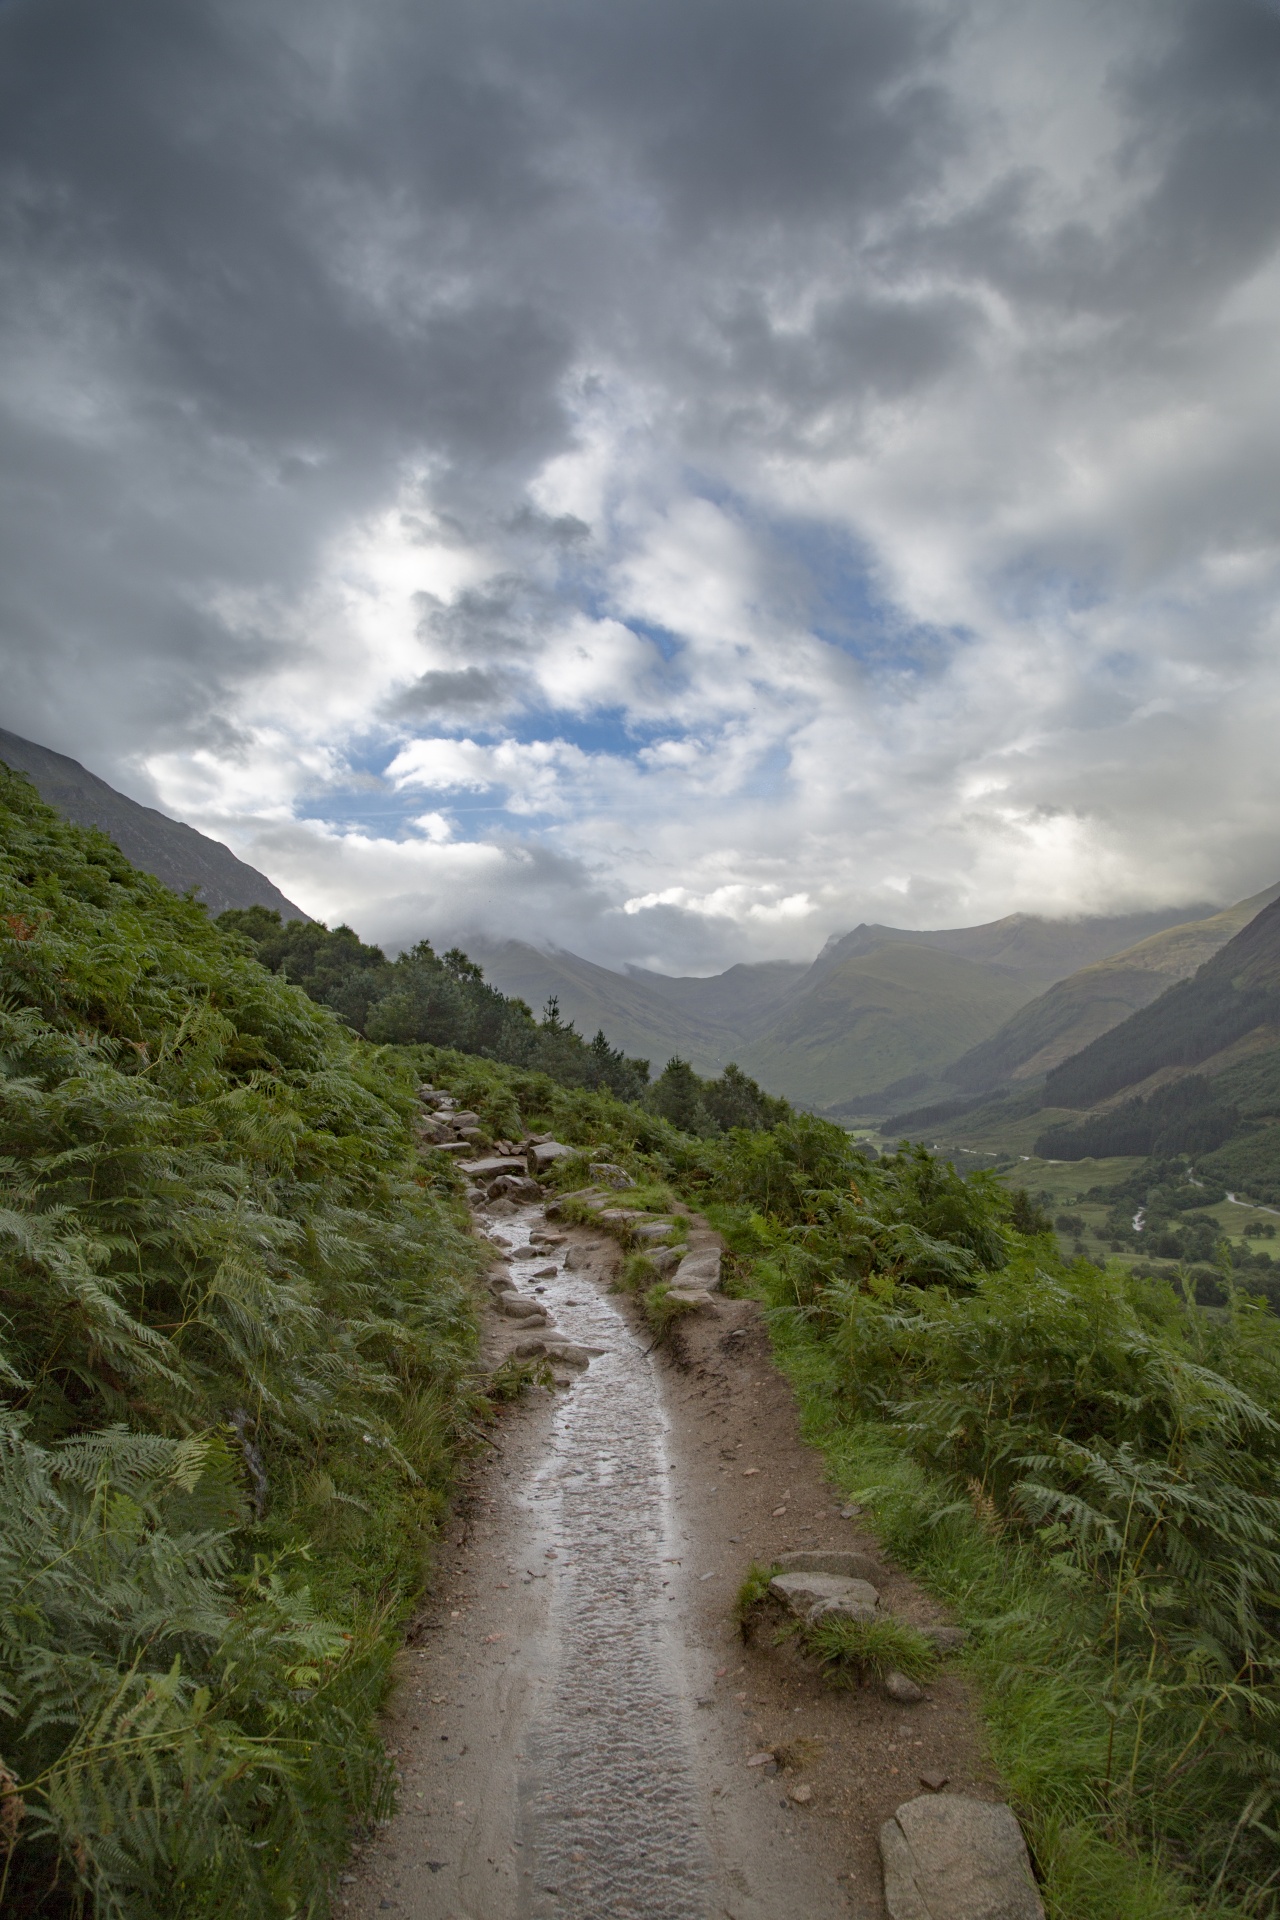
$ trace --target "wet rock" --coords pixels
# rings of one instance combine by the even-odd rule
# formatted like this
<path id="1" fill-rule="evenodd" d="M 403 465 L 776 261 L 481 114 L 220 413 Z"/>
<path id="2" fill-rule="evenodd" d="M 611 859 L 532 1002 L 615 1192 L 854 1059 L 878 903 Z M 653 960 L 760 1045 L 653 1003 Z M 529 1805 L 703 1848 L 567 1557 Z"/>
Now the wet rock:
<path id="1" fill-rule="evenodd" d="M 879 1596 L 875 1587 L 867 1581 L 818 1572 L 795 1571 L 775 1576 L 770 1582 L 770 1590 L 797 1617 L 807 1618 L 814 1608 L 833 1604 L 876 1608 Z"/>
<path id="2" fill-rule="evenodd" d="M 882 1684 L 884 1693 L 891 1699 L 900 1704 L 917 1704 L 925 1699 L 924 1690 L 906 1675 L 897 1670 L 891 1670 L 884 1678 Z"/>
<path id="3" fill-rule="evenodd" d="M 531 1232 L 530 1237 L 531 1246 L 551 1248 L 562 1245 L 567 1241 L 567 1234 L 534 1228 Z"/>
<path id="4" fill-rule="evenodd" d="M 503 1293 L 496 1301 L 499 1310 L 508 1317 L 529 1324 L 546 1325 L 548 1317 L 544 1309 L 535 1302 L 515 1293 Z"/>
<path id="5" fill-rule="evenodd" d="M 605 1186 L 615 1189 L 621 1189 L 634 1186 L 636 1182 L 621 1167 L 613 1163 L 603 1162 L 592 1162 L 589 1168 L 592 1179 Z"/>
<path id="6" fill-rule="evenodd" d="M 591 1251 L 585 1247 L 577 1246 L 571 1246 L 565 1256 L 564 1263 L 565 1270 L 571 1272 L 581 1271 L 590 1266 L 592 1258 Z"/>
<path id="7" fill-rule="evenodd" d="M 879 1571 L 868 1555 L 855 1551 L 814 1549 L 792 1552 L 778 1556 L 776 1563 L 783 1572 L 825 1573 L 846 1579 L 875 1582 Z"/>
<path id="8" fill-rule="evenodd" d="M 487 1202 L 487 1210 L 491 1216 L 496 1218 L 512 1216 L 520 1211 L 518 1204 L 504 1195 L 496 1200 Z"/>
<path id="9" fill-rule="evenodd" d="M 526 1261 L 541 1257 L 541 1249 L 531 1244 L 530 1245 L 516 1248 L 510 1256 L 514 1261 Z"/>
<path id="10" fill-rule="evenodd" d="M 1024 1840 L 1015 1817 L 1007 1806 L 953 1794 L 926 1794 L 903 1804 L 880 1829 L 879 1841 L 884 1873 L 885 1901 L 891 1920 L 1044 1920 L 1044 1909 L 1034 1883 Z"/>

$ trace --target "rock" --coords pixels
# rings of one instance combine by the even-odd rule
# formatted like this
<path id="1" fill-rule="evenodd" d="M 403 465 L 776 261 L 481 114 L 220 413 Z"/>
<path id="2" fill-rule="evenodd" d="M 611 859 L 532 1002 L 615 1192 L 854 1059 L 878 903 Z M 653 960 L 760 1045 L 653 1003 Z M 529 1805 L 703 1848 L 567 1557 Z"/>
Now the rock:
<path id="1" fill-rule="evenodd" d="M 564 1265 L 566 1271 L 574 1272 L 583 1270 L 591 1264 L 591 1254 L 589 1249 L 579 1246 L 571 1246 L 565 1256 Z"/>
<path id="2" fill-rule="evenodd" d="M 907 1676 L 898 1670 L 891 1670 L 884 1678 L 882 1684 L 884 1693 L 891 1699 L 901 1704 L 917 1704 L 924 1700 L 925 1696 L 924 1690 Z"/>
<path id="3" fill-rule="evenodd" d="M 510 1256 L 514 1261 L 525 1261 L 541 1257 L 541 1249 L 531 1245 L 516 1248 Z"/>
<path id="4" fill-rule="evenodd" d="M 497 1297 L 496 1303 L 500 1311 L 508 1317 L 530 1324 L 547 1324 L 547 1313 L 538 1303 L 516 1293 L 505 1293 Z"/>
<path id="5" fill-rule="evenodd" d="M 687 1253 L 681 1261 L 678 1270 L 678 1284 L 713 1291 L 719 1288 L 721 1281 L 721 1251 L 719 1247 L 703 1247 Z"/>
<path id="6" fill-rule="evenodd" d="M 717 1304 L 715 1297 L 707 1289 L 681 1288 L 673 1285 L 669 1289 L 670 1297 L 692 1308 L 707 1309 L 714 1308 Z"/>
<path id="7" fill-rule="evenodd" d="M 438 1154 L 462 1156 L 474 1154 L 474 1148 L 469 1142 L 447 1139 L 434 1143 L 424 1143 L 425 1150 Z M 469 1175 L 473 1170 L 464 1163 L 461 1169 Z"/>
<path id="8" fill-rule="evenodd" d="M 949 1784 L 949 1776 L 941 1771 L 928 1771 L 922 1773 L 918 1776 L 920 1783 L 930 1791 L 935 1793 L 940 1792 Z"/>
<path id="9" fill-rule="evenodd" d="M 429 1083 L 420 1083 L 416 1089 L 417 1097 L 421 1100 L 433 1099 L 438 1097 L 435 1088 Z"/>
<path id="10" fill-rule="evenodd" d="M 534 1228 L 530 1235 L 530 1242 L 532 1246 L 551 1248 L 563 1245 L 567 1239 L 567 1235 L 563 1233 L 551 1232 L 544 1229 Z"/>
<path id="11" fill-rule="evenodd" d="M 666 1277 L 674 1274 L 679 1265 L 682 1257 L 677 1248 L 666 1246 L 645 1249 L 647 1258 L 660 1277 Z"/>
<path id="12" fill-rule="evenodd" d="M 547 1170 L 557 1161 L 572 1154 L 576 1149 L 553 1139 L 532 1144 L 527 1155 L 530 1171 L 534 1173 Z"/>
<path id="13" fill-rule="evenodd" d="M 487 1276 L 486 1285 L 491 1294 L 497 1297 L 514 1291 L 511 1275 L 504 1269 L 498 1269 Z"/>
<path id="14" fill-rule="evenodd" d="M 876 1588 L 865 1580 L 846 1578 L 824 1572 L 796 1572 L 778 1574 L 770 1582 L 770 1590 L 797 1616 L 806 1618 L 815 1607 L 829 1603 L 876 1608 L 879 1598 Z"/>
<path id="15" fill-rule="evenodd" d="M 535 1279 L 543 1279 L 555 1277 L 557 1269 L 553 1263 L 532 1270 L 531 1277 Z"/>
<path id="16" fill-rule="evenodd" d="M 783 1572 L 825 1573 L 848 1579 L 875 1582 L 879 1571 L 868 1555 L 855 1551 L 833 1550 L 802 1550 L 778 1556 L 776 1563 Z"/>
<path id="17" fill-rule="evenodd" d="M 621 1167 L 613 1163 L 601 1162 L 592 1162 L 589 1168 L 592 1178 L 602 1185 L 616 1189 L 634 1186 L 636 1182 Z"/>
<path id="18" fill-rule="evenodd" d="M 813 1789 L 807 1784 L 799 1784 L 789 1790 L 789 1798 L 795 1804 L 803 1806 L 811 1803 L 813 1796 Z"/>
<path id="19" fill-rule="evenodd" d="M 478 1127 L 480 1123 L 480 1117 L 477 1113 L 469 1111 L 451 1113 L 450 1119 L 453 1126 L 459 1130 L 465 1127 Z"/>
<path id="20" fill-rule="evenodd" d="M 809 1626 L 816 1626 L 829 1619 L 851 1620 L 863 1624 L 870 1624 L 878 1617 L 877 1608 L 872 1604 L 844 1598 L 835 1598 L 817 1602 L 805 1616 Z"/>
<path id="21" fill-rule="evenodd" d="M 463 1163 L 461 1171 L 478 1181 L 491 1181 L 501 1175 L 508 1174 L 523 1178 L 526 1174 L 525 1164 L 521 1158 L 496 1154 Z"/>
<path id="22" fill-rule="evenodd" d="M 611 1227 L 621 1226 L 629 1228 L 632 1223 L 645 1217 L 637 1210 L 617 1207 L 606 1207 L 599 1211 L 597 1217 L 601 1222 Z"/>
<path id="23" fill-rule="evenodd" d="M 945 1625 L 941 1626 L 926 1626 L 921 1629 L 923 1636 L 931 1642 L 939 1652 L 944 1653 L 955 1651 L 967 1644 L 970 1635 L 966 1629 L 954 1626 Z"/>
<path id="24" fill-rule="evenodd" d="M 1024 1839 L 1010 1808 L 960 1795 L 928 1794 L 904 1803 L 880 1829 L 879 1841 L 884 1873 L 885 1901 L 891 1920 L 1044 1920 L 1044 1908 L 1034 1884 Z"/>
<path id="25" fill-rule="evenodd" d="M 488 1203 L 488 1212 L 494 1217 L 504 1217 L 513 1215 L 519 1212 L 520 1208 L 515 1201 L 503 1196 L 496 1200 Z"/>
<path id="26" fill-rule="evenodd" d="M 487 1192 L 495 1198 L 503 1196 L 517 1201 L 541 1198 L 541 1191 L 536 1182 L 527 1176 L 502 1175 L 488 1185 Z"/>
<path id="27" fill-rule="evenodd" d="M 644 1222 L 633 1228 L 634 1236 L 640 1240 L 657 1243 L 668 1238 L 672 1231 L 671 1225 L 664 1221 Z"/>

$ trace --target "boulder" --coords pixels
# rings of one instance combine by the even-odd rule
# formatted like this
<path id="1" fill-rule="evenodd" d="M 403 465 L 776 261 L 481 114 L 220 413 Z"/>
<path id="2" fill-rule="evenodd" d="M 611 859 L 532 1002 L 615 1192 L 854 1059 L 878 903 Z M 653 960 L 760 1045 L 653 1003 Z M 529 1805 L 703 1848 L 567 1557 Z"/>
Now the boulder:
<path id="1" fill-rule="evenodd" d="M 813 1606 L 805 1617 L 809 1626 L 817 1626 L 828 1620 L 846 1620 L 868 1625 L 878 1617 L 877 1607 L 869 1603 L 844 1597 L 824 1599 Z"/>
<path id="2" fill-rule="evenodd" d="M 796 1616 L 807 1618 L 816 1607 L 830 1608 L 832 1603 L 848 1607 L 877 1608 L 879 1596 L 876 1588 L 865 1580 L 818 1572 L 796 1572 L 777 1574 L 770 1582 L 770 1590 Z"/>
<path id="3" fill-rule="evenodd" d="M 456 1128 L 461 1129 L 465 1127 L 478 1127 L 480 1123 L 480 1117 L 477 1113 L 469 1111 L 455 1112 L 450 1115 L 451 1124 Z"/>
<path id="4" fill-rule="evenodd" d="M 588 1367 L 594 1352 L 571 1341 L 550 1338 L 519 1341 L 511 1351 L 519 1358 L 545 1357 L 556 1364 L 580 1370 Z"/>
<path id="5" fill-rule="evenodd" d="M 494 1154 L 462 1163 L 462 1172 L 479 1181 L 491 1181 L 501 1175 L 508 1174 L 525 1178 L 526 1170 L 523 1160 L 519 1157 Z"/>
<path id="6" fill-rule="evenodd" d="M 715 1296 L 704 1288 L 682 1288 L 672 1285 L 669 1289 L 669 1296 L 674 1300 L 681 1302 L 690 1307 L 703 1308 L 714 1308 L 717 1304 Z"/>
<path id="7" fill-rule="evenodd" d="M 536 1302 L 518 1294 L 509 1292 L 496 1297 L 496 1304 L 499 1310 L 508 1317 L 530 1324 L 547 1324 L 547 1316 L 544 1309 Z"/>
<path id="8" fill-rule="evenodd" d="M 589 1164 L 592 1178 L 603 1186 L 618 1189 L 634 1186 L 636 1182 L 621 1167 L 613 1163 L 597 1162 Z"/>
<path id="9" fill-rule="evenodd" d="M 547 1170 L 557 1161 L 572 1154 L 576 1149 L 553 1139 L 532 1144 L 528 1152 L 528 1164 L 531 1172 L 536 1173 Z"/>
<path id="10" fill-rule="evenodd" d="M 619 1207 L 605 1207 L 598 1211 L 597 1218 L 604 1224 L 611 1227 L 623 1226 L 628 1228 L 633 1222 L 645 1218 L 639 1210 Z"/>
<path id="11" fill-rule="evenodd" d="M 833 1550 L 802 1550 L 778 1556 L 776 1563 L 783 1573 L 820 1573 L 850 1579 L 874 1583 L 879 1571 L 868 1555 L 855 1551 Z"/>
<path id="12" fill-rule="evenodd" d="M 530 1245 L 516 1248 L 509 1257 L 514 1261 L 524 1261 L 536 1259 L 542 1256 L 542 1249 L 531 1244 Z"/>
<path id="13" fill-rule="evenodd" d="M 718 1246 L 695 1249 L 686 1253 L 677 1270 L 678 1285 L 714 1291 L 719 1288 L 721 1281 L 721 1252 Z"/>
<path id="14" fill-rule="evenodd" d="M 891 1920 L 1044 1920 L 1044 1909 L 1033 1879 L 1027 1849 L 1017 1821 L 1008 1806 L 953 1794 L 926 1794 L 903 1804 L 880 1829 L 879 1841 L 884 1874 L 885 1903 Z"/>
<path id="15" fill-rule="evenodd" d="M 647 1243 L 657 1243 L 668 1239 L 673 1229 L 669 1222 L 656 1220 L 642 1222 L 633 1228 L 634 1238 Z"/>
<path id="16" fill-rule="evenodd" d="M 564 1264 L 565 1270 L 569 1272 L 582 1271 L 590 1266 L 592 1257 L 590 1249 L 579 1246 L 571 1246 L 565 1255 Z"/>
<path id="17" fill-rule="evenodd" d="M 540 1199 L 541 1191 L 536 1182 L 527 1176 L 505 1174 L 488 1183 L 487 1192 L 494 1198 L 504 1196 L 519 1200 Z"/>
<path id="18" fill-rule="evenodd" d="M 677 1249 L 667 1246 L 645 1248 L 646 1259 L 661 1277 L 667 1277 L 675 1273 L 680 1263 L 681 1255 Z"/>

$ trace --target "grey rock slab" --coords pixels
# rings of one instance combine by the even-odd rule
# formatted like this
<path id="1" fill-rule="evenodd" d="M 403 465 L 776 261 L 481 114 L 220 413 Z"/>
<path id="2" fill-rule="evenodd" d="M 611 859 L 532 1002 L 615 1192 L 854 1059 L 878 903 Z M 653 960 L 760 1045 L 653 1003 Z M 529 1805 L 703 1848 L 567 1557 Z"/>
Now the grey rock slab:
<path id="1" fill-rule="evenodd" d="M 672 1285 L 669 1289 L 670 1297 L 691 1307 L 704 1308 L 715 1308 L 718 1303 L 714 1295 L 705 1289 L 697 1288 L 685 1288 Z"/>
<path id="2" fill-rule="evenodd" d="M 799 1550 L 778 1556 L 776 1563 L 782 1572 L 822 1573 L 874 1583 L 880 1572 L 869 1556 L 856 1550 Z"/>
<path id="3" fill-rule="evenodd" d="M 592 1258 L 591 1250 L 581 1247 L 571 1246 L 565 1256 L 564 1263 L 565 1270 L 571 1272 L 582 1271 L 590 1266 Z"/>
<path id="4" fill-rule="evenodd" d="M 570 1146 L 555 1140 L 547 1140 L 535 1144 L 530 1147 L 528 1155 L 528 1162 L 532 1171 L 539 1171 L 547 1169 L 557 1161 L 572 1154 L 575 1150 Z"/>
<path id="5" fill-rule="evenodd" d="M 1007 1805 L 943 1793 L 925 1795 L 904 1803 L 880 1829 L 879 1841 L 884 1874 L 885 1903 L 891 1920 L 1044 1920 L 1044 1909 L 1033 1879 L 1026 1847 L 1018 1822 Z"/>
<path id="6" fill-rule="evenodd" d="M 668 1238 L 672 1231 L 670 1224 L 664 1221 L 655 1221 L 651 1222 L 643 1222 L 633 1229 L 636 1238 L 647 1241 L 658 1242 Z"/>
<path id="7" fill-rule="evenodd" d="M 815 1607 L 832 1603 L 876 1608 L 879 1597 L 876 1588 L 870 1582 L 819 1572 L 797 1572 L 777 1574 L 770 1582 L 770 1590 L 797 1616 L 806 1617 Z"/>
<path id="8" fill-rule="evenodd" d="M 509 1174 L 525 1178 L 526 1170 L 523 1159 L 515 1156 L 493 1155 L 462 1163 L 462 1171 L 477 1179 L 493 1179 L 500 1175 Z"/>

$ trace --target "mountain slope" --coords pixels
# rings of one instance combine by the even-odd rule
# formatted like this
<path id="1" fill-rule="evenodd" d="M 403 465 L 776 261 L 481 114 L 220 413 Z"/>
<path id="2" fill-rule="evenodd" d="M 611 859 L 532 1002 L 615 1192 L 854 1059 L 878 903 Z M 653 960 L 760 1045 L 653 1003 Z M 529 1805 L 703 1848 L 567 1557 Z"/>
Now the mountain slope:
<path id="1" fill-rule="evenodd" d="M 656 1074 L 674 1054 L 685 1058 L 700 1074 L 716 1074 L 735 1056 L 733 1028 L 690 1012 L 653 989 L 647 977 L 620 974 L 565 950 L 545 952 L 519 941 L 494 942 L 475 936 L 462 942 L 471 958 L 483 967 L 487 979 L 504 994 L 524 1000 L 539 1016 L 549 997 L 557 997 L 561 1016 L 588 1037 L 603 1028 L 611 1044 L 629 1056 L 647 1058 Z"/>
<path id="2" fill-rule="evenodd" d="M 98 827 L 112 839 L 129 861 L 180 895 L 193 888 L 213 916 L 227 909 L 259 905 L 275 910 L 286 920 L 309 918 L 262 874 L 236 857 L 228 848 L 186 825 L 129 799 L 72 759 L 0 728 L 0 761 L 29 778 L 43 800 L 75 825 Z"/>
<path id="3" fill-rule="evenodd" d="M 1144 1081 L 1164 1068 L 1187 1068 L 1206 1062 L 1255 1030 L 1280 1022 L 1280 899 L 1275 899 L 1188 979 L 1175 984 L 1153 1003 L 1055 1068 L 1046 1078 L 1046 1100 L 1060 1106 L 1087 1107 Z"/>
<path id="4" fill-rule="evenodd" d="M 826 1108 L 866 1101 L 871 1111 L 882 1088 L 905 1075 L 936 1073 L 963 1036 L 976 1041 L 992 1031 L 1036 990 L 1035 983 L 1013 971 L 988 966 L 927 946 L 886 942 L 871 952 L 853 955 L 794 990 L 766 1032 L 743 1049 L 741 1064 L 764 1084 L 788 1092 L 788 1097 Z"/>
<path id="5" fill-rule="evenodd" d="M 1213 916 L 1184 922 L 1151 935 L 1122 952 L 1079 969 L 1022 1008 L 996 1033 L 949 1066 L 943 1078 L 962 1093 L 981 1093 L 1003 1083 L 1037 1079 L 1159 997 L 1172 982 L 1189 977 L 1280 894 L 1278 884 Z"/>

